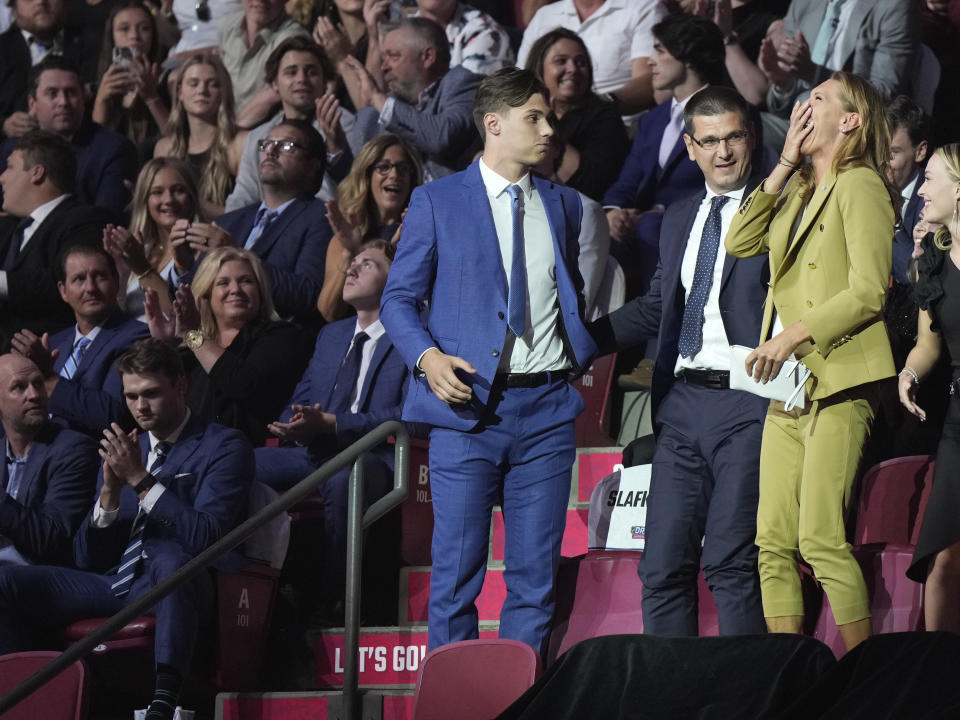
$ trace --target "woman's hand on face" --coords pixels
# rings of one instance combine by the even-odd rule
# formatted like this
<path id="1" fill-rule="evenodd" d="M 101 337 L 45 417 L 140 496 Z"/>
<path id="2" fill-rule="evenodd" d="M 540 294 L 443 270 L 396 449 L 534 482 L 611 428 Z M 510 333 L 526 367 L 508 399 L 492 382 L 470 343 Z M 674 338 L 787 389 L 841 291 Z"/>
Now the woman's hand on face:
<path id="1" fill-rule="evenodd" d="M 918 383 L 910 372 L 902 371 L 899 376 L 898 381 L 898 386 L 899 398 L 901 403 L 907 411 L 918 418 L 922 421 L 926 421 L 926 413 L 916 402 L 916 392 Z"/>
<path id="2" fill-rule="evenodd" d="M 781 156 L 784 161 L 793 165 L 798 165 L 802 157 L 801 146 L 803 142 L 813 129 L 812 116 L 812 109 L 809 100 L 795 103 L 791 113 L 790 122 Z"/>

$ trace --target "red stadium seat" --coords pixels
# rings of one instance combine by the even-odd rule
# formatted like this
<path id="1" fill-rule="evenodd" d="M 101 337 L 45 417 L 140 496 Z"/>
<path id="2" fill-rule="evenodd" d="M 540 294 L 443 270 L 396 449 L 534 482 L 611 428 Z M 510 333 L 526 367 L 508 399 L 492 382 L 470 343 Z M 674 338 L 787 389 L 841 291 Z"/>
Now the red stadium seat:
<path id="1" fill-rule="evenodd" d="M 616 440 L 611 437 L 609 430 L 609 399 L 612 386 L 617 355 L 611 354 L 595 360 L 587 372 L 573 383 L 583 397 L 586 408 L 575 421 L 575 438 L 577 447 L 608 447 L 617 445 Z"/>
<path id="2" fill-rule="evenodd" d="M 81 720 L 87 716 L 89 678 L 86 664 L 82 661 L 77 661 L 38 690 L 1 716 L 3 720 Z M 59 652 L 43 651 L 31 651 L 0 656 L 0 695 L 5 694 L 58 656 Z"/>
<path id="3" fill-rule="evenodd" d="M 881 543 L 909 546 L 915 545 L 924 509 L 931 489 L 934 464 L 933 456 L 922 455 L 897 458 L 882 462 L 870 468 L 864 476 L 861 485 L 860 499 L 853 545 L 863 545 Z"/>
<path id="4" fill-rule="evenodd" d="M 420 666 L 412 713 L 412 720 L 489 720 L 500 714 L 533 685 L 542 670 L 539 655 L 528 645 L 520 641 L 504 639 L 481 639 L 457 642 L 435 649 L 426 656 Z"/>

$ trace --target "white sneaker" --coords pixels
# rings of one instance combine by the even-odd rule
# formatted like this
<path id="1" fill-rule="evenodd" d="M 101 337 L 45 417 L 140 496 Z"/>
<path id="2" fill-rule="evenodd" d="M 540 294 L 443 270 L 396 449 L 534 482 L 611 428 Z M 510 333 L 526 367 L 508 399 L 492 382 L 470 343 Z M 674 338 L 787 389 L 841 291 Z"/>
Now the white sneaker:
<path id="1" fill-rule="evenodd" d="M 183 708 L 181 706 L 177 706 L 172 720 L 194 720 L 195 711 Z M 145 720 L 147 708 L 134 710 L 134 720 Z"/>

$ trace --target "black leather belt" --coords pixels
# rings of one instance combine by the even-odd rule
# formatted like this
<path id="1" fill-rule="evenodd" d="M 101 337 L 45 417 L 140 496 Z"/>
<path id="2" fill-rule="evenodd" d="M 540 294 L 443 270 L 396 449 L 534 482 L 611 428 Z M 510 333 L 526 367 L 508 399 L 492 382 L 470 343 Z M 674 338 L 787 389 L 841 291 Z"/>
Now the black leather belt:
<path id="1" fill-rule="evenodd" d="M 682 369 L 678 378 L 682 381 L 688 384 L 700 386 L 712 389 L 729 389 L 729 371 L 705 370 L 701 370 L 685 368 Z"/>
<path id="2" fill-rule="evenodd" d="M 561 380 L 566 381 L 570 374 L 568 370 L 561 370 L 557 371 L 547 371 L 535 373 L 498 373 L 495 377 L 495 383 L 508 388 L 531 388 L 540 386 L 553 381 Z"/>

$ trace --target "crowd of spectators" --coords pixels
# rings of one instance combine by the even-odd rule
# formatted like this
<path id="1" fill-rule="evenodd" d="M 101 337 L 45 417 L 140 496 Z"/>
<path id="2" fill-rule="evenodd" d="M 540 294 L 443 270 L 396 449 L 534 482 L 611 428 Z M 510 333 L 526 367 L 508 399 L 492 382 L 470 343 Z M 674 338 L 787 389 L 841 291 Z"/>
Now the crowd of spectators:
<path id="1" fill-rule="evenodd" d="M 157 425 L 174 436 L 237 447 L 240 459 L 188 470 L 221 481 L 236 470 L 238 487 L 258 481 L 283 490 L 382 420 L 398 419 L 408 376 L 376 313 L 414 189 L 467 168 L 482 152 L 473 99 L 484 76 L 513 65 L 531 70 L 547 88 L 554 137 L 537 173 L 579 192 L 583 209 L 580 267 L 592 316 L 611 256 L 625 271 L 629 298 L 646 294 L 659 270 L 667 208 L 703 190 L 705 150 L 683 117 L 690 98 L 708 86 L 732 87 L 749 105 L 749 164 L 757 175 L 780 165 L 793 111 L 838 70 L 868 81 L 886 104 L 891 146 L 887 179 L 901 195 L 885 319 L 898 369 L 907 362 L 925 306 L 913 293 L 924 236 L 938 228 L 924 217 L 924 169 L 937 147 L 957 140 L 960 106 L 950 80 L 960 64 L 960 2 L 952 0 L 288 0 L 8 0 L 0 10 L 0 383 L 0 410 L 7 460 L 0 504 L 0 566 L 81 565 L 114 517 L 90 510 L 96 500 L 114 503 L 126 481 L 141 499 L 132 527 L 170 516 L 172 500 L 192 506 L 190 526 L 157 529 L 159 540 L 198 550 L 232 527 L 244 509 L 236 498 L 210 512 L 201 490 L 146 482 L 187 461 L 172 453 L 167 465 L 153 435 L 136 461 L 133 447 Z M 898 405 L 894 388 L 876 421 L 887 452 L 934 452 L 947 397 L 924 388 L 925 426 Z M 327 485 L 326 579 L 342 583 L 345 493 L 343 477 Z M 168 717 L 163 700 L 176 695 L 191 652 L 180 645 L 157 650 L 158 682 L 151 718 Z M 393 455 L 378 456 L 367 502 L 386 492 Z M 152 582 L 175 569 L 183 558 L 171 552 L 169 563 L 155 562 Z M 101 574 L 127 557 L 119 554 L 81 569 Z M 24 644 L 0 628 L 0 652 Z M 12 603 L 8 580 L 0 573 L 0 603 Z"/>

